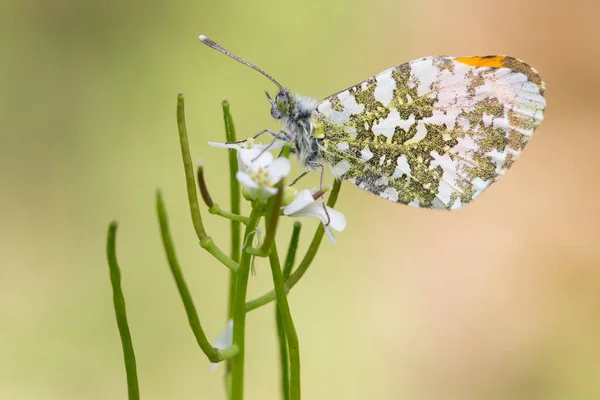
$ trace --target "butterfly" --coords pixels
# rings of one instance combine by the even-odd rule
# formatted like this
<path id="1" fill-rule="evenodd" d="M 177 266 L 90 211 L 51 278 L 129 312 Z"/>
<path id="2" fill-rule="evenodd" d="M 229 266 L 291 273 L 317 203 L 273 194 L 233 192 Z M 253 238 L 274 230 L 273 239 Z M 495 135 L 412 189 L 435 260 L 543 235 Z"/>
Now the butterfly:
<path id="1" fill-rule="evenodd" d="M 384 71 L 356 85 L 328 97 L 321 101 L 290 92 L 263 70 L 233 54 L 205 36 L 199 36 L 203 43 L 258 71 L 278 86 L 278 92 L 274 99 L 267 93 L 272 117 L 282 122 L 282 132 L 270 132 L 276 137 L 292 142 L 299 162 L 309 170 L 322 168 L 326 162 L 336 178 L 350 181 L 360 188 L 392 201 L 416 207 L 453 210 L 463 207 L 477 197 L 512 166 L 544 117 L 546 104 L 544 83 L 536 70 L 521 60 L 507 56 L 484 56 L 464 57 L 430 56 L 410 61 Z"/>

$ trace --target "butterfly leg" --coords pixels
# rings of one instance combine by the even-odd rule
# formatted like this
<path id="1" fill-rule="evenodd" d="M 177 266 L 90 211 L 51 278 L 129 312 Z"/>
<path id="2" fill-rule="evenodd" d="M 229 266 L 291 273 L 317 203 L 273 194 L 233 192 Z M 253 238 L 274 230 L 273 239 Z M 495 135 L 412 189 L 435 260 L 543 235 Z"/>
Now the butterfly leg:
<path id="1" fill-rule="evenodd" d="M 273 131 L 269 129 L 263 129 L 252 137 L 252 139 L 256 139 L 266 132 L 268 132 L 277 139 L 282 140 L 287 140 L 287 136 L 285 136 L 285 134 L 278 133 Z M 231 142 L 227 142 L 227 144 L 238 144 L 246 142 L 249 139 L 244 139 L 239 141 Z"/>
<path id="2" fill-rule="evenodd" d="M 306 171 L 304 172 L 292 181 L 289 185 L 289 186 L 293 186 L 294 185 L 302 178 L 307 175 L 310 171 Z"/>
<path id="3" fill-rule="evenodd" d="M 259 158 L 259 157 L 267 151 L 274 145 L 277 140 L 282 140 L 286 141 L 290 139 L 288 139 L 288 134 L 283 131 L 281 131 L 278 133 L 268 130 L 264 130 L 262 131 L 267 131 L 271 133 L 273 137 L 272 141 L 252 160 L 252 162 Z"/>

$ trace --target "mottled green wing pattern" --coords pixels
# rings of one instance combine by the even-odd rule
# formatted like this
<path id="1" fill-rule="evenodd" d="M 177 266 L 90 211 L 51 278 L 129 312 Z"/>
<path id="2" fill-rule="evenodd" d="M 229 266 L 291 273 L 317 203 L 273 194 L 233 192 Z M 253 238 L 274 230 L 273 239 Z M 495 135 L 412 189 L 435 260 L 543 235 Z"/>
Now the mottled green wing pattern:
<path id="1" fill-rule="evenodd" d="M 461 208 L 479 195 L 511 167 L 543 118 L 545 106 L 544 84 L 535 70 L 520 60 L 504 56 L 471 57 L 461 58 L 434 56 L 415 60 L 387 70 L 353 87 L 329 97 L 319 104 L 313 120 L 313 135 L 324 139 L 326 160 L 337 177 L 349 180 L 361 188 L 390 200 L 418 207 L 448 209 Z"/>

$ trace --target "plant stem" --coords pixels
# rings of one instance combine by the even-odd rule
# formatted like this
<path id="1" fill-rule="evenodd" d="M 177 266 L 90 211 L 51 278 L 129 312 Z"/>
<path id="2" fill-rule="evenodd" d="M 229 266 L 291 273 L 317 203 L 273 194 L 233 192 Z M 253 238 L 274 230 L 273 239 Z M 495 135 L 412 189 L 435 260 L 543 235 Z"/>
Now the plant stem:
<path id="1" fill-rule="evenodd" d="M 186 179 L 186 186 L 188 195 L 188 199 L 193 225 L 201 246 L 205 249 L 233 272 L 238 269 L 238 263 L 224 254 L 207 234 L 203 225 L 202 218 L 200 212 L 198 198 L 196 188 L 196 180 L 190 154 L 185 117 L 185 104 L 183 94 L 179 94 L 177 100 L 177 119 L 180 144 Z"/>
<path id="2" fill-rule="evenodd" d="M 180 144 L 186 179 L 188 198 L 192 220 L 196 233 L 201 242 L 207 235 L 203 225 L 202 218 L 200 213 L 198 199 L 196 189 L 194 171 L 190 155 L 185 116 L 185 103 L 183 94 L 179 93 L 177 99 L 177 119 Z"/>
<path id="3" fill-rule="evenodd" d="M 232 386 L 231 387 L 231 400 L 243 400 L 244 376 L 245 338 L 245 326 L 246 312 L 245 305 L 249 273 L 252 256 L 248 252 L 242 251 L 240 261 L 240 266 L 236 274 L 235 285 L 235 291 L 233 305 L 233 343 L 239 347 L 239 354 L 232 360 L 231 371 Z M 263 212 L 259 207 L 253 207 L 243 238 L 246 245 L 250 245 Z"/>
<path id="4" fill-rule="evenodd" d="M 214 242 L 210 236 L 206 236 L 203 241 L 200 242 L 201 247 L 205 249 L 225 266 L 230 269 L 232 273 L 235 273 L 239 267 L 239 264 L 234 261 L 230 258 L 224 253 L 220 249 Z"/>
<path id="5" fill-rule="evenodd" d="M 129 328 L 127 318 L 125 302 L 121 287 L 121 277 L 120 270 L 116 256 L 116 238 L 117 222 L 112 222 L 109 227 L 107 239 L 107 248 L 106 248 L 113 294 L 113 301 L 115 313 L 123 351 L 127 379 L 128 393 L 129 400 L 139 400 L 140 396 L 137 375 L 136 360 Z"/>
<path id="6" fill-rule="evenodd" d="M 249 312 L 268 304 L 276 299 L 276 295 L 275 290 L 272 290 L 254 299 L 247 302 L 245 306 L 246 308 L 246 312 Z M 285 287 L 286 293 L 289 292 L 289 288 L 286 284 Z"/>
<path id="7" fill-rule="evenodd" d="M 280 356 L 281 372 L 281 386 L 284 400 L 290 400 L 290 387 L 289 376 L 290 372 L 289 359 L 288 344 L 283 324 L 283 321 L 280 313 L 278 307 L 275 308 L 276 325 L 279 345 Z"/>
<path id="8" fill-rule="evenodd" d="M 275 310 L 277 333 L 278 333 L 280 354 L 281 372 L 281 383 L 284 400 L 290 400 L 290 387 L 289 376 L 290 372 L 289 359 L 288 344 L 284 329 L 282 317 L 278 307 L 276 307 Z M 294 223 L 292 236 L 283 270 L 283 279 L 286 280 L 289 276 L 294 264 L 299 238 L 301 226 L 300 222 L 297 221 Z"/>
<path id="9" fill-rule="evenodd" d="M 298 221 L 294 222 L 292 236 L 290 240 L 290 245 L 289 245 L 283 270 L 283 277 L 286 282 L 290 275 L 294 265 L 298 246 L 299 241 L 299 237 L 302 224 Z"/>
<path id="10" fill-rule="evenodd" d="M 233 347 L 222 352 L 211 345 L 206 336 L 201 325 L 194 303 L 186 283 L 178 261 L 175 252 L 168 223 L 168 218 L 161 192 L 157 190 L 156 199 L 156 204 L 162 239 L 170 268 L 186 312 L 190 327 L 200 348 L 212 363 L 219 362 L 226 358 L 232 358 L 238 351 Z"/>
<path id="11" fill-rule="evenodd" d="M 324 235 L 324 229 L 322 225 L 319 225 L 304 257 L 298 267 L 285 282 L 285 288 L 287 292 L 299 281 L 313 261 Z M 274 290 L 273 290 L 257 298 L 250 301 L 246 304 L 246 311 L 248 312 L 267 304 L 275 299 L 276 295 Z M 333 208 L 337 200 L 341 186 L 341 181 L 335 180 L 332 190 L 327 203 L 328 206 Z"/>
<path id="12" fill-rule="evenodd" d="M 254 248 L 248 245 L 245 249 L 245 252 L 255 256 L 264 257 L 268 256 L 272 248 L 272 244 L 274 243 L 280 212 L 283 196 L 283 179 L 276 186 L 278 190 L 276 195 L 270 198 L 267 207 L 269 212 L 266 218 L 266 236 L 260 248 Z"/>
<path id="13" fill-rule="evenodd" d="M 241 215 L 241 194 L 240 185 L 236 177 L 238 170 L 237 153 L 235 149 L 229 149 L 228 152 L 230 179 L 230 209 L 232 214 Z M 241 243 L 240 239 L 241 235 L 241 227 L 239 222 L 231 219 L 231 259 L 239 263 L 240 259 Z M 224 100 L 222 104 L 226 141 L 233 142 L 237 141 L 235 127 L 230 110 L 230 105 L 228 101 Z M 235 274 L 231 273 L 229 285 L 228 316 L 230 319 L 233 314 L 233 301 L 235 285 Z"/>
<path id="14" fill-rule="evenodd" d="M 229 149 L 228 152 L 230 179 L 230 206 L 231 214 L 241 215 L 241 192 L 240 185 L 236 177 L 238 171 L 237 152 L 233 149 Z M 241 244 L 241 229 L 240 222 L 231 218 L 231 259 L 238 263 L 240 262 Z M 226 142 L 233 142 L 237 141 L 235 127 L 232 116 L 230 112 L 230 103 L 225 99 L 222 103 Z M 233 306 L 235 290 L 235 284 L 236 274 L 232 271 L 229 276 L 228 301 L 228 308 L 227 315 L 230 320 L 233 316 Z M 231 384 L 230 380 L 231 362 L 228 360 L 225 370 L 225 387 L 229 399 L 231 395 Z M 242 223 L 247 224 L 247 220 Z"/>
<path id="15" fill-rule="evenodd" d="M 301 392 L 300 383 L 300 364 L 299 343 L 297 333 L 292 319 L 284 285 L 284 280 L 275 243 L 273 243 L 273 247 L 269 257 L 273 279 L 277 300 L 277 308 L 279 312 L 287 341 L 289 354 L 289 392 L 291 400 L 299 400 Z"/>
<path id="16" fill-rule="evenodd" d="M 197 169 L 197 181 L 199 188 L 201 196 L 206 206 L 210 209 L 214 204 L 209 192 L 204 175 L 204 164 L 203 166 L 204 161 L 200 160 L 199 159 Z"/>
<path id="17" fill-rule="evenodd" d="M 224 210 L 215 202 L 209 209 L 209 213 L 223 217 L 239 224 L 240 223 L 244 224 L 244 225 L 248 223 L 248 217 L 247 217 Z M 239 247 L 238 252 L 239 254 Z"/>

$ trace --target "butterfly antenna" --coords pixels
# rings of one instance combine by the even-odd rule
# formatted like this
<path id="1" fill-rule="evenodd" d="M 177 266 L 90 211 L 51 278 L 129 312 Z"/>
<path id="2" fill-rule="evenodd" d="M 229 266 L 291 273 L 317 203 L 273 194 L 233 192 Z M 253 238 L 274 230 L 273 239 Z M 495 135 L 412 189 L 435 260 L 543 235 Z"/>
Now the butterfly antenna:
<path id="1" fill-rule="evenodd" d="M 225 49 L 217 43 L 207 37 L 203 35 L 200 35 L 199 38 L 204 44 L 232 58 L 237 61 L 257 71 L 266 77 L 270 80 L 277 85 L 280 90 L 285 90 L 283 86 L 276 81 L 273 77 L 260 68 L 255 65 L 251 63 L 246 61 Z"/>

